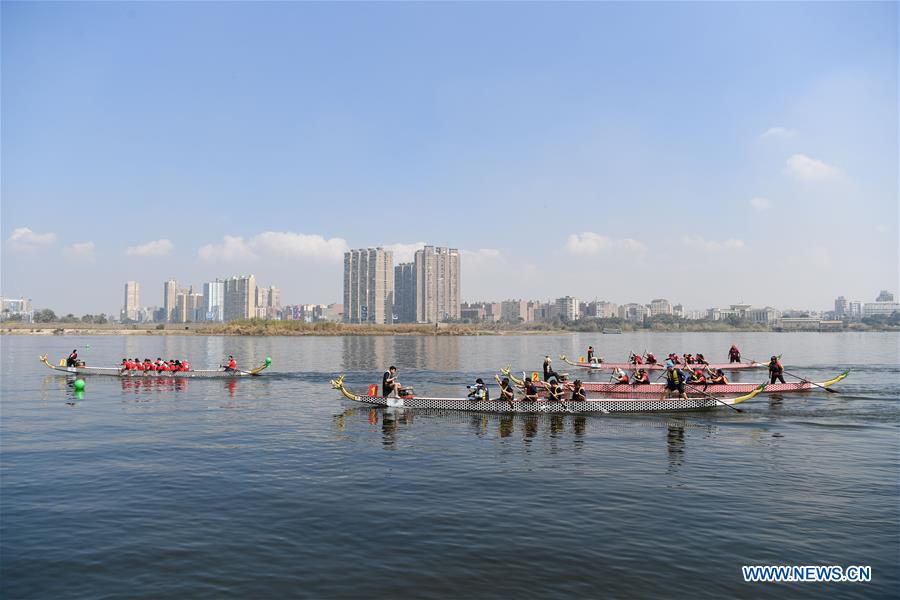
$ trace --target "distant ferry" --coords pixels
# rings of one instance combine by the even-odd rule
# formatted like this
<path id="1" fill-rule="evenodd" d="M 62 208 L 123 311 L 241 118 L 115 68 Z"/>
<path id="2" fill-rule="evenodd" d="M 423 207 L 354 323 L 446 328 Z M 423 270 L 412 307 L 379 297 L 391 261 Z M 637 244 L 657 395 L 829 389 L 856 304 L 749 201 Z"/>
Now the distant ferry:
<path id="1" fill-rule="evenodd" d="M 604 328 L 602 331 L 603 334 L 622 334 L 622 330 L 619 328 Z"/>

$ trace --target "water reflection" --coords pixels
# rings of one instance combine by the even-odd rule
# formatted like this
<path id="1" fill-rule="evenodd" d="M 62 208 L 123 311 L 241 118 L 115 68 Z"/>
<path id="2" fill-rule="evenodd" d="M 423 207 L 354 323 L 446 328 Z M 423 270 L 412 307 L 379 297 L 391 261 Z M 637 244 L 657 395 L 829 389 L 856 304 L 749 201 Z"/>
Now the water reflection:
<path id="1" fill-rule="evenodd" d="M 685 447 L 685 429 L 683 423 L 669 425 L 667 428 L 666 445 L 668 460 L 668 473 L 676 472 L 683 462 Z"/>
<path id="2" fill-rule="evenodd" d="M 342 358 L 343 370 L 383 371 L 392 364 L 404 369 L 455 371 L 460 370 L 460 352 L 461 338 L 453 336 L 352 336 L 342 338 Z"/>

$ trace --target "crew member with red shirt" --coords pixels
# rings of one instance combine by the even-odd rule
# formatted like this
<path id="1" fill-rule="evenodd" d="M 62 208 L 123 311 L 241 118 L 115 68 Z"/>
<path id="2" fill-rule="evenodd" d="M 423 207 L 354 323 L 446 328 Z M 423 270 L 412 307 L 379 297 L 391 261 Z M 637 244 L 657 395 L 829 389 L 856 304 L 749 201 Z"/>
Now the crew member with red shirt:
<path id="1" fill-rule="evenodd" d="M 225 371 L 229 371 L 229 372 L 238 370 L 237 369 L 237 365 L 236 361 L 232 355 L 229 355 L 229 360 L 227 366 L 225 367 Z"/>

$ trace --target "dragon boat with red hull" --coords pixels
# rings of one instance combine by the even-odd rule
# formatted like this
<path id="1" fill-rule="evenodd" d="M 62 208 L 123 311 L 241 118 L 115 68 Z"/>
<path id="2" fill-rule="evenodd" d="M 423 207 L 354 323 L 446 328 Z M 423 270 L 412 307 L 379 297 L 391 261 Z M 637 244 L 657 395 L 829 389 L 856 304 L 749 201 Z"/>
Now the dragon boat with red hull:
<path id="1" fill-rule="evenodd" d="M 661 383 L 637 384 L 626 383 L 594 382 L 589 381 L 581 383 L 585 392 L 591 394 L 634 395 L 650 394 L 658 396 L 662 394 L 665 384 Z M 819 388 L 829 388 L 847 377 L 850 372 L 846 371 L 833 378 L 820 382 L 802 381 L 787 383 L 766 384 L 765 392 L 770 394 L 783 393 L 803 392 Z M 688 384 L 708 394 L 741 394 L 748 393 L 758 387 L 758 383 L 730 383 L 726 384 Z M 501 374 L 510 378 L 516 385 L 521 385 L 523 380 L 512 374 L 510 368 L 500 369 Z M 565 387 L 570 390 L 573 382 L 565 381 Z M 534 382 L 540 389 L 545 387 L 544 382 Z M 638 368 L 647 368 L 643 364 Z"/>
<path id="2" fill-rule="evenodd" d="M 65 366 L 65 360 L 60 361 L 60 366 L 51 365 L 46 354 L 38 358 L 42 363 L 52 370 L 71 375 L 90 375 L 113 376 L 123 378 L 151 378 L 170 379 L 193 378 L 231 378 L 247 376 L 259 376 L 265 369 L 271 365 L 271 358 L 267 358 L 263 364 L 251 370 L 199 370 L 177 371 L 149 371 L 127 370 L 116 367 L 99 367 L 77 366 L 71 367 Z"/>
<path id="3" fill-rule="evenodd" d="M 614 370 L 618 368 L 625 370 L 629 369 L 642 368 L 646 370 L 661 370 L 665 369 L 665 363 L 641 364 L 634 364 L 629 362 L 623 363 L 616 363 L 600 361 L 591 363 L 585 362 L 573 362 L 564 355 L 560 355 L 560 359 L 572 366 L 596 370 Z M 713 369 L 732 370 L 742 370 L 766 368 L 768 363 L 759 363 L 752 361 L 748 363 L 731 363 L 709 364 L 709 368 Z M 675 365 L 684 368 L 695 368 L 702 367 L 705 365 L 696 363 L 689 365 Z"/>
<path id="4" fill-rule="evenodd" d="M 348 400 L 374 406 L 410 409 L 423 409 L 488 413 L 513 413 L 528 414 L 547 413 L 572 414 L 649 413 L 660 413 L 705 410 L 740 404 L 755 397 L 765 389 L 766 385 L 756 385 L 754 390 L 747 394 L 729 398 L 719 398 L 709 395 L 704 396 L 674 397 L 663 399 L 659 396 L 655 397 L 601 398 L 582 401 L 555 401 L 540 399 L 536 401 L 476 400 L 468 398 L 446 398 L 409 395 L 396 398 L 357 394 L 346 388 L 343 376 L 331 381 L 332 387 L 337 390 Z"/>

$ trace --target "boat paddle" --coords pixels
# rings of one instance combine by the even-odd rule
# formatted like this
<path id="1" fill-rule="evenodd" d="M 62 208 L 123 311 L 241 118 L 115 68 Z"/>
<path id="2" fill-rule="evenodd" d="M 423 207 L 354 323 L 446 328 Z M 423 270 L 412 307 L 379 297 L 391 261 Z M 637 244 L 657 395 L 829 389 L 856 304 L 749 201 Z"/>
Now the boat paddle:
<path id="1" fill-rule="evenodd" d="M 840 393 L 836 390 L 834 390 L 816 383 L 804 378 L 798 376 L 785 370 L 781 371 L 785 374 L 800 380 L 802 382 L 806 382 L 812 385 L 822 389 L 831 394 Z"/>
<path id="2" fill-rule="evenodd" d="M 700 389 L 696 386 L 685 381 L 685 386 L 697 392 L 698 392 L 704 396 L 724 405 L 733 410 L 740 413 L 745 411 L 725 402 L 719 398 Z"/>

